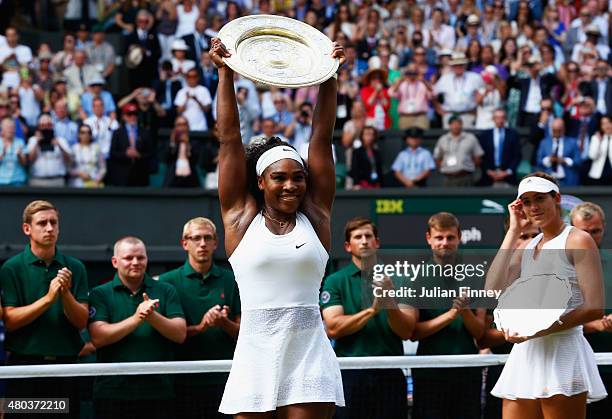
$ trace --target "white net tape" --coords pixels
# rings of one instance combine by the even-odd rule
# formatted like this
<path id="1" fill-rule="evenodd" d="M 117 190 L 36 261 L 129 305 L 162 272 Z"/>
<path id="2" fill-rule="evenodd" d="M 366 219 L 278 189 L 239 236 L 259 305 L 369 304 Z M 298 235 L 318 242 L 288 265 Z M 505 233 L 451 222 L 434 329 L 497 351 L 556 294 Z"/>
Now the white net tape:
<path id="1" fill-rule="evenodd" d="M 208 361 L 143 362 L 124 363 L 57 364 L 53 365 L 9 366 L 0 366 L 0 379 L 14 378 L 47 377 L 94 376 L 109 375 L 175 374 L 201 373 L 208 372 L 229 372 L 232 360 L 214 360 Z M 508 355 L 437 355 L 435 356 L 392 356 L 370 357 L 348 357 L 338 358 L 341 369 L 380 369 L 403 368 L 443 368 L 466 367 L 480 367 L 504 364 Z M 598 365 L 612 365 L 612 353 L 596 353 L 595 357 Z"/>

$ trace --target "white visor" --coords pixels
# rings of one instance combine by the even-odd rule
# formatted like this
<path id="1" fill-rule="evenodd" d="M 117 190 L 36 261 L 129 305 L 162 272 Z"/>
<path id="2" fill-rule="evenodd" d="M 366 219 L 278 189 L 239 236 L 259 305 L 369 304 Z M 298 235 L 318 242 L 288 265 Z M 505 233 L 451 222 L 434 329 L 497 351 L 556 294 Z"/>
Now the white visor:
<path id="1" fill-rule="evenodd" d="M 279 145 L 268 150 L 261 155 L 257 161 L 256 166 L 256 174 L 260 177 L 267 167 L 276 162 L 283 159 L 291 159 L 297 161 L 303 168 L 304 164 L 302 159 L 296 150 L 289 146 Z"/>
<path id="2" fill-rule="evenodd" d="M 548 180 L 538 176 L 532 176 L 522 180 L 518 187 L 517 199 L 521 197 L 524 193 L 529 192 L 547 193 L 553 191 L 559 193 L 559 187 L 555 184 Z"/>

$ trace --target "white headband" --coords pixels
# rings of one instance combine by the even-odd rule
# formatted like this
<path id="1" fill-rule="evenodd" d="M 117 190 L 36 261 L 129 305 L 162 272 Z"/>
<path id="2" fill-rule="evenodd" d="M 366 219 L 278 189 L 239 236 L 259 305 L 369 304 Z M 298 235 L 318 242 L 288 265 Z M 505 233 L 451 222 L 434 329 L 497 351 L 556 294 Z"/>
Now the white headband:
<path id="1" fill-rule="evenodd" d="M 256 172 L 258 176 L 261 176 L 265 169 L 272 164 L 280 160 L 285 159 L 291 159 L 297 161 L 303 168 L 303 161 L 297 151 L 291 147 L 287 146 L 279 145 L 268 150 L 261 155 L 257 161 L 256 166 Z"/>
<path id="2" fill-rule="evenodd" d="M 553 191 L 559 193 L 559 187 L 552 182 L 544 178 L 537 176 L 532 176 L 522 180 L 519 185 L 518 189 L 517 198 L 520 198 L 524 193 L 528 192 L 532 192 L 547 193 Z"/>

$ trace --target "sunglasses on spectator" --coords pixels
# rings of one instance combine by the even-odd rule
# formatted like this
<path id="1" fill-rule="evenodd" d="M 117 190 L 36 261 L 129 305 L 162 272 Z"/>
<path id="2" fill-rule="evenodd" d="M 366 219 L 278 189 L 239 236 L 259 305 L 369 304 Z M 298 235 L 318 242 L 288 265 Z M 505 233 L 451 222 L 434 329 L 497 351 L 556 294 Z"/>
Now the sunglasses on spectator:
<path id="1" fill-rule="evenodd" d="M 90 134 L 92 133 L 88 130 L 81 130 L 80 129 L 79 134 Z"/>
<path id="2" fill-rule="evenodd" d="M 578 69 L 576 68 L 572 68 L 568 69 L 568 72 L 573 73 L 577 73 L 578 71 Z"/>
<path id="3" fill-rule="evenodd" d="M 207 243 L 215 240 L 214 236 L 210 235 L 208 235 L 202 236 L 199 235 L 195 236 L 189 236 L 185 238 L 195 243 L 199 243 L 203 240 Z"/>
<path id="4" fill-rule="evenodd" d="M 125 115 L 128 116 L 136 116 L 137 114 L 137 112 L 126 112 Z"/>

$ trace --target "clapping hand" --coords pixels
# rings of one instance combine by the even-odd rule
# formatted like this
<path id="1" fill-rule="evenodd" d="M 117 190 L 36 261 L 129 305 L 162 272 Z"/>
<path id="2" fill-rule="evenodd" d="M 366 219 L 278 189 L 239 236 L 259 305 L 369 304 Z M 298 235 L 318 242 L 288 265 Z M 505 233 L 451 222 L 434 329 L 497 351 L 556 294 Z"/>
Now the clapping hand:
<path id="1" fill-rule="evenodd" d="M 143 293 L 143 302 L 139 304 L 136 310 L 136 314 L 140 320 L 144 320 L 148 318 L 155 310 L 155 309 L 159 307 L 159 299 L 150 299 L 146 293 Z"/>

